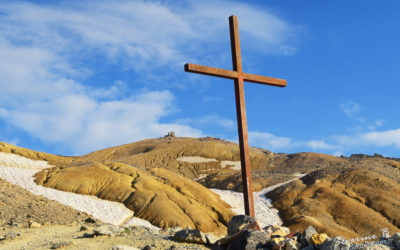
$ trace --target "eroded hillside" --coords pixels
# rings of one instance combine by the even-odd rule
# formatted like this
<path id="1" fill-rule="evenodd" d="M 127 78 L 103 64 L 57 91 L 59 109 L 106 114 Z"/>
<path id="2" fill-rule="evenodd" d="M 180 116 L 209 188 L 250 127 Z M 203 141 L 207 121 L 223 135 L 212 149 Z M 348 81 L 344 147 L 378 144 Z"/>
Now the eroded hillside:
<path id="1" fill-rule="evenodd" d="M 95 195 L 101 198 L 121 202 L 134 211 L 135 215 L 148 220 L 161 227 L 186 226 L 195 227 L 205 231 L 224 230 L 227 222 L 232 215 L 229 206 L 204 187 L 237 190 L 241 190 L 241 177 L 238 145 L 233 143 L 213 138 L 189 138 L 167 137 L 147 140 L 101 150 L 79 157 L 66 157 L 31 151 L 4 143 L 0 144 L 0 151 L 15 153 L 29 158 L 48 161 L 57 167 L 48 170 L 44 170 L 36 175 L 36 181 L 45 186 L 72 192 Z M 351 157 L 337 157 L 318 153 L 276 154 L 264 149 L 251 148 L 250 152 L 254 191 L 302 176 L 304 177 L 272 191 L 268 196 L 279 211 L 284 224 L 294 230 L 302 231 L 309 225 L 313 225 L 321 232 L 325 232 L 332 236 L 341 235 L 349 238 L 377 234 L 381 228 L 388 228 L 391 232 L 400 231 L 400 163 L 398 159 L 391 159 L 378 156 L 355 155 Z"/>
<path id="2" fill-rule="evenodd" d="M 400 231 L 400 191 L 398 163 L 388 160 L 378 159 L 370 159 L 366 161 L 335 169 L 324 169 L 313 172 L 300 179 L 274 190 L 265 196 L 273 200 L 273 204 L 280 212 L 280 216 L 286 226 L 294 230 L 302 231 L 310 225 L 314 226 L 320 232 L 324 232 L 333 237 L 338 235 L 348 238 L 362 237 L 379 234 L 380 230 L 386 228 L 392 233 Z"/>

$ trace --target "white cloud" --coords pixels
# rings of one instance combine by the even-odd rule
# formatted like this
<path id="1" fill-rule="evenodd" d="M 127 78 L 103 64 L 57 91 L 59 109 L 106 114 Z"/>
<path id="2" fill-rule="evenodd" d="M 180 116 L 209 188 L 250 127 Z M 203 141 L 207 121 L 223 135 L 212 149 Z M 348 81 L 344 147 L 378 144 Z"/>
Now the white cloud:
<path id="1" fill-rule="evenodd" d="M 262 147 L 266 149 L 274 151 L 275 150 L 286 150 L 292 147 L 296 146 L 297 145 L 291 141 L 293 140 L 287 137 L 282 137 L 276 136 L 270 133 L 261 132 L 257 132 L 253 131 L 255 132 L 250 132 L 248 133 L 249 139 L 249 144 L 256 146 Z"/>
<path id="2" fill-rule="evenodd" d="M 100 148 L 150 137 L 161 136 L 174 129 L 178 136 L 202 136 L 202 132 L 190 126 L 160 121 L 175 111 L 174 96 L 171 92 L 148 87 L 154 83 L 148 79 L 165 80 L 169 71 L 157 72 L 158 67 L 175 68 L 181 70 L 188 57 L 205 62 L 226 52 L 204 54 L 204 47 L 215 48 L 209 44 L 220 46 L 222 38 L 225 43 L 228 37 L 221 37 L 221 33 L 228 33 L 227 17 L 233 13 L 239 15 L 241 38 L 256 41 L 248 48 L 261 53 L 293 54 L 296 49 L 288 42 L 297 33 L 296 29 L 270 12 L 248 4 L 229 1 L 209 1 L 205 4 L 194 1 L 184 1 L 180 4 L 160 1 L 115 1 L 111 4 L 107 1 L 81 1 L 40 4 L 20 1 L 1 1 L 0 9 L 0 120 L 28 133 L 31 137 L 47 143 L 55 143 L 75 153 L 83 153 Z M 87 82 L 89 77 L 98 74 L 98 65 L 111 65 L 123 71 L 134 70 L 143 77 L 142 82 L 125 82 L 115 79 L 96 85 Z M 205 123 L 210 120 L 223 127 L 235 127 L 232 121 L 214 116 L 210 116 L 198 121 Z M 270 140 L 271 145 L 278 147 L 285 143 L 277 137 Z M 142 86 L 133 88 L 134 83 Z M 144 85 L 150 89 L 141 90 Z"/>
<path id="3" fill-rule="evenodd" d="M 32 44 L 37 47 L 48 48 L 67 57 L 72 53 L 75 57 L 79 52 L 82 59 L 92 53 L 99 54 L 105 53 L 107 57 L 115 62 L 123 60 L 125 65 L 140 71 L 147 70 L 150 64 L 152 68 L 165 65 L 182 66 L 190 50 L 190 57 L 204 57 L 204 41 L 209 45 L 228 38 L 220 36 L 221 32 L 228 34 L 227 17 L 234 13 L 240 16 L 240 27 L 243 39 L 251 39 L 252 43 L 249 48 L 258 52 L 270 53 L 293 54 L 297 49 L 289 44 L 290 39 L 297 33 L 297 29 L 266 10 L 248 4 L 229 1 L 201 1 L 184 1 L 181 5 L 157 1 L 114 1 L 112 5 L 107 1 L 92 1 L 88 0 L 79 2 L 65 2 L 58 5 L 39 5 L 21 2 L 11 2 L 7 1 L 0 5 L 0 11 L 4 13 L 0 26 L 3 36 L 10 38 L 15 42 Z M 60 67 L 68 66 L 60 63 Z"/>
<path id="4" fill-rule="evenodd" d="M 1 39 L 0 41 L 0 68 L 0 86 L 1 90 L 0 107 L 0 118 L 10 124 L 47 143 L 54 143 L 76 154 L 86 153 L 92 150 L 146 138 L 162 136 L 171 130 L 175 130 L 178 136 L 202 136 L 201 131 L 188 126 L 169 123 L 161 123 L 160 119 L 176 111 L 173 103 L 174 97 L 170 91 L 138 91 L 125 99 L 121 98 L 121 94 L 126 92 L 127 84 L 117 81 L 107 89 L 99 87 L 88 87 L 79 82 L 68 78 L 63 74 L 53 69 L 52 65 L 56 65 L 62 59 L 50 51 L 29 47 L 13 45 Z"/>
<path id="5" fill-rule="evenodd" d="M 252 146 L 261 147 L 273 151 L 280 151 L 287 152 L 295 150 L 304 150 L 308 148 L 312 151 L 332 154 L 336 156 L 344 155 L 344 153 L 355 153 L 374 148 L 378 151 L 380 147 L 394 147 L 400 150 L 400 129 L 392 129 L 394 130 L 377 131 L 347 135 L 339 135 L 326 137 L 318 140 L 302 140 L 278 136 L 265 132 L 249 132 L 249 144 Z"/>
<path id="6" fill-rule="evenodd" d="M 351 117 L 352 116 L 356 113 L 360 111 L 361 108 L 359 104 L 353 101 L 347 101 L 339 106 L 345 114 Z"/>
<path id="7" fill-rule="evenodd" d="M 361 143 L 365 142 L 371 145 L 381 146 L 379 147 L 386 146 L 394 146 L 399 149 L 400 149 L 400 129 L 394 129 L 396 130 L 379 131 L 381 132 L 376 131 L 363 134 L 360 137 L 360 141 Z"/>
<path id="8" fill-rule="evenodd" d="M 169 131 L 175 131 L 178 136 L 202 136 L 202 132 L 189 126 L 159 122 L 160 118 L 170 114 L 170 109 L 173 109 L 173 95 L 167 91 L 157 92 L 153 91 L 137 95 L 125 100 L 113 101 L 97 101 L 85 95 L 66 95 L 61 98 L 51 99 L 47 102 L 36 103 L 33 107 L 26 109 L 20 109 L 1 110 L 0 117 L 29 133 L 34 137 L 49 143 L 57 143 L 68 146 L 73 153 L 86 153 L 93 150 L 147 138 L 163 136 Z"/>
<path id="9" fill-rule="evenodd" d="M 390 147 L 394 147 L 400 149 L 400 129 L 392 129 L 394 130 L 379 131 L 375 131 L 345 135 L 331 136 L 326 138 L 323 142 L 328 141 L 326 148 L 320 146 L 320 149 L 335 150 L 343 154 L 342 152 L 349 152 L 353 153 L 362 151 L 369 148 Z"/>
<path id="10" fill-rule="evenodd" d="M 377 120 L 372 124 L 368 126 L 369 131 L 370 130 L 374 130 L 378 127 L 384 126 L 383 125 L 385 121 L 383 119 L 379 119 Z"/>
<path id="11" fill-rule="evenodd" d="M 324 140 L 311 140 L 306 143 L 306 146 L 310 147 L 313 150 L 327 150 L 334 149 L 335 147 L 326 143 Z"/>

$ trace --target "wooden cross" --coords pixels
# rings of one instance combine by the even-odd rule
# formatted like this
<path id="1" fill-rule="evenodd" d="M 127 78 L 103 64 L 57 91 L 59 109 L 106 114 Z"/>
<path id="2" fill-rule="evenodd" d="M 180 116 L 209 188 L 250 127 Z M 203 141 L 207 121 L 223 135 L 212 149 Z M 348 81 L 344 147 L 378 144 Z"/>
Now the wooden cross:
<path id="1" fill-rule="evenodd" d="M 248 142 L 248 136 L 246 115 L 244 91 L 244 87 L 243 82 L 245 81 L 279 87 L 286 87 L 286 80 L 251 74 L 244 73 L 242 69 L 242 65 L 239 36 L 238 20 L 237 16 L 229 16 L 231 49 L 232 53 L 233 70 L 228 70 L 204 66 L 189 63 L 185 64 L 185 71 L 195 73 L 226 78 L 234 80 L 235 89 L 236 105 L 240 153 L 242 177 L 244 200 L 245 214 L 255 218 L 253 198 L 253 193 L 251 175 L 250 160 Z"/>

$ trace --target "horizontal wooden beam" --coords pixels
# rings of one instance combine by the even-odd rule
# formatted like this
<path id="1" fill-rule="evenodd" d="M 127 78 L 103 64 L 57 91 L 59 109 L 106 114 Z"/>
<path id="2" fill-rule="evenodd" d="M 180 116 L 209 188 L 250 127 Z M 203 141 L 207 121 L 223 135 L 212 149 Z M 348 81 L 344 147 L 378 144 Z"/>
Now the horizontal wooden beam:
<path id="1" fill-rule="evenodd" d="M 264 76 L 257 75 L 253 74 L 243 73 L 243 77 L 244 81 L 262 84 L 279 87 L 286 87 L 287 85 L 287 84 L 286 80 L 275 78 Z"/>
<path id="2" fill-rule="evenodd" d="M 185 66 L 185 71 L 188 72 L 196 73 L 205 75 L 214 76 L 220 77 L 228 79 L 234 79 L 243 78 L 244 81 L 268 85 L 280 87 L 286 87 L 286 80 L 275 78 L 257 75 L 253 74 L 243 73 L 239 75 L 236 71 L 222 69 L 211 67 L 194 64 L 187 63 Z"/>
<path id="3" fill-rule="evenodd" d="M 201 74 L 212 76 L 215 76 L 230 79 L 236 79 L 238 74 L 236 73 L 238 72 L 234 71 L 222 69 L 211 67 L 193 64 L 188 63 L 186 64 L 185 65 L 185 71 L 188 72 L 196 73 Z"/>

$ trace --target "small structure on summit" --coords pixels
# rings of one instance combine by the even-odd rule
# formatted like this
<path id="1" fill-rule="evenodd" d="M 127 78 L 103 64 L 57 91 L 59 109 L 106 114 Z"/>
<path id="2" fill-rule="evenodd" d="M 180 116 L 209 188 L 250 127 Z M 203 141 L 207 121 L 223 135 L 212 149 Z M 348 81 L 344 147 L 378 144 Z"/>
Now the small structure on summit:
<path id="1" fill-rule="evenodd" d="M 163 137 L 175 137 L 175 132 L 174 131 L 169 131 L 171 132 L 167 132 L 169 133 Z"/>
<path id="2" fill-rule="evenodd" d="M 279 87 L 286 87 L 286 80 L 263 76 L 251 74 L 243 72 L 239 36 L 238 20 L 237 16 L 229 16 L 230 35 L 232 56 L 233 70 L 228 70 L 205 66 L 187 63 L 184 68 L 186 72 L 196 73 L 213 76 L 230 79 L 234 79 L 236 102 L 237 119 L 239 139 L 242 177 L 244 200 L 245 214 L 255 217 L 251 176 L 250 159 L 248 144 L 248 136 L 246 115 L 244 93 L 244 81 L 262 84 Z"/>

